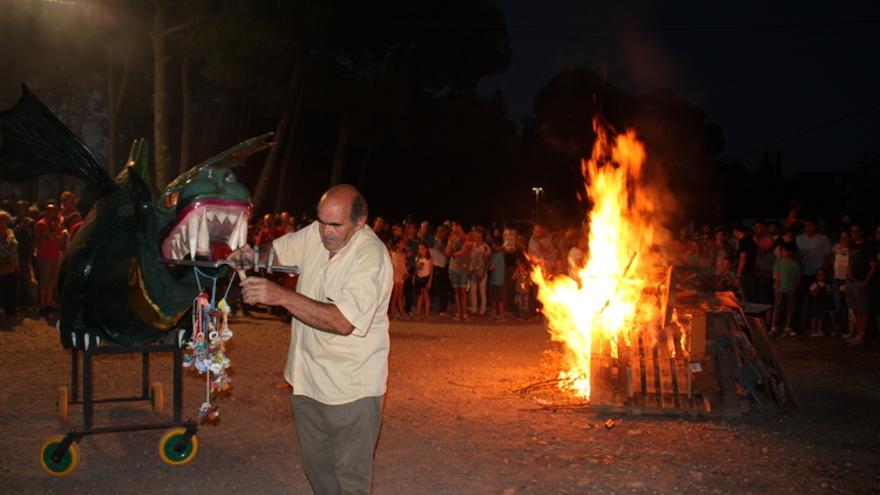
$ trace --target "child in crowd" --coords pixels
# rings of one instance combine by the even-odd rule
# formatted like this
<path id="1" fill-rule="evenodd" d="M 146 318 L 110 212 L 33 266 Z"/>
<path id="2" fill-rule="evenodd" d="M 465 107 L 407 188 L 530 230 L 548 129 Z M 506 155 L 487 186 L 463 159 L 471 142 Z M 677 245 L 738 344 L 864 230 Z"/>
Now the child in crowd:
<path id="1" fill-rule="evenodd" d="M 796 333 L 791 327 L 792 316 L 794 311 L 795 299 L 795 290 L 800 281 L 800 265 L 792 258 L 796 249 L 792 241 L 780 244 L 779 251 L 780 255 L 775 262 L 773 273 L 775 296 L 775 301 L 770 333 L 770 337 L 779 335 L 778 326 L 784 307 L 785 311 L 785 324 L 783 336 L 796 337 Z"/>
<path id="2" fill-rule="evenodd" d="M 407 243 L 404 238 L 398 237 L 394 242 L 393 249 L 391 253 L 391 259 L 393 270 L 393 288 L 390 309 L 393 318 L 409 319 L 408 318 L 404 305 L 404 282 L 407 276 L 406 257 L 406 247 Z"/>
<path id="3" fill-rule="evenodd" d="M 530 317 L 530 291 L 532 283 L 528 269 L 524 260 L 517 259 L 517 266 L 513 276 L 516 288 L 515 301 L 518 311 L 520 320 L 521 319 Z"/>
<path id="4" fill-rule="evenodd" d="M 504 278 L 506 267 L 504 252 L 502 249 L 503 244 L 501 239 L 496 238 L 492 240 L 492 254 L 490 260 L 489 268 L 490 272 L 489 277 L 489 290 L 496 321 L 504 322 L 505 302 L 507 297 L 506 292 L 506 287 Z"/>
<path id="5" fill-rule="evenodd" d="M 823 327 L 824 319 L 826 315 L 830 314 L 832 297 L 832 286 L 827 282 L 824 270 L 819 269 L 816 273 L 816 281 L 812 283 L 809 288 L 808 303 L 811 319 L 811 331 L 810 336 L 815 337 L 824 336 Z"/>
<path id="6" fill-rule="evenodd" d="M 430 315 L 430 297 L 429 292 L 431 288 L 433 280 L 433 264 L 427 243 L 419 242 L 418 251 L 415 261 L 415 270 L 413 284 L 418 294 L 417 299 L 415 313 L 416 318 L 424 320 Z M 422 308 L 424 308 L 424 314 L 422 314 Z"/>

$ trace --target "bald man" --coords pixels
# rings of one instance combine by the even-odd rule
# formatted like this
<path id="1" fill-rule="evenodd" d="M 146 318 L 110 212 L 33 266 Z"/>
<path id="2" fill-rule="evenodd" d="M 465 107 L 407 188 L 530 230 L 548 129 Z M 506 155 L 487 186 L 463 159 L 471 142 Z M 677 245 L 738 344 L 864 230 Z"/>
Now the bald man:
<path id="1" fill-rule="evenodd" d="M 366 493 L 370 491 L 373 454 L 379 432 L 383 399 L 386 389 L 389 342 L 388 304 L 392 289 L 392 268 L 387 248 L 366 224 L 368 207 L 361 194 L 351 185 L 337 185 L 325 192 L 317 205 L 317 220 L 305 228 L 278 238 L 271 245 L 280 264 L 300 266 L 301 274 L 294 292 L 263 278 L 249 277 L 242 282 L 242 293 L 246 303 L 284 306 L 292 314 L 291 339 L 284 375 L 293 388 L 292 405 L 304 469 L 314 492 L 318 494 Z"/>

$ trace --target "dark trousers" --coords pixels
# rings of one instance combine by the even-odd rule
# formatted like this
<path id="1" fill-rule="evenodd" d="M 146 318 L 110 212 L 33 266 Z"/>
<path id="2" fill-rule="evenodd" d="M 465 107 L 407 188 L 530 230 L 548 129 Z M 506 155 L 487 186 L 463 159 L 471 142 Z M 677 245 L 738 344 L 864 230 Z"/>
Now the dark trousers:
<path id="1" fill-rule="evenodd" d="M 809 302 L 808 300 L 809 288 L 816 280 L 816 275 L 803 275 L 802 273 L 800 282 L 796 290 L 796 297 L 794 318 L 796 326 L 803 329 L 809 328 Z"/>
<path id="2" fill-rule="evenodd" d="M 432 286 L 431 290 L 432 294 L 431 295 L 432 301 L 436 300 L 440 312 L 446 312 L 448 309 L 450 298 L 451 288 L 451 284 L 447 267 L 439 267 L 435 266 L 434 269 Z"/>
<path id="3" fill-rule="evenodd" d="M 5 317 L 8 318 L 15 316 L 17 307 L 18 277 L 18 272 L 13 272 L 0 277 L 0 303 L 5 313 Z"/>

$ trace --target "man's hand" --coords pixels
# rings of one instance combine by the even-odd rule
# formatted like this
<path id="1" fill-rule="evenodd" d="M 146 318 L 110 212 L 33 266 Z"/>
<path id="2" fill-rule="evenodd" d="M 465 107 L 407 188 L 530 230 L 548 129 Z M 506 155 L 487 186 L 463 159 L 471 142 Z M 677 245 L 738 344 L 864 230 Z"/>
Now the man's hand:
<path id="1" fill-rule="evenodd" d="M 242 294 L 245 303 L 250 304 L 264 304 L 274 306 L 282 306 L 290 291 L 271 281 L 265 278 L 257 277 L 249 277 L 241 282 Z"/>

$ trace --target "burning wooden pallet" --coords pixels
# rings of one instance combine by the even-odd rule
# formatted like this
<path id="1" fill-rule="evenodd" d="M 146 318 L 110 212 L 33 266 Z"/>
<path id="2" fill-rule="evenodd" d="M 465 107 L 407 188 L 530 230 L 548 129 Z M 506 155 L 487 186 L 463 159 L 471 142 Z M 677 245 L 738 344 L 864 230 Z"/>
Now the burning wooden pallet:
<path id="1" fill-rule="evenodd" d="M 720 293 L 713 296 L 713 309 L 678 306 L 671 300 L 663 305 L 680 316 L 667 323 L 657 339 L 644 332 L 628 346 L 620 345 L 619 355 L 615 358 L 608 353 L 594 354 L 591 363 L 591 408 L 602 411 L 633 414 L 692 415 L 721 415 L 735 418 L 754 409 L 767 414 L 799 407 L 767 336 L 763 313 L 769 308 L 763 305 L 739 305 L 733 295 Z"/>

